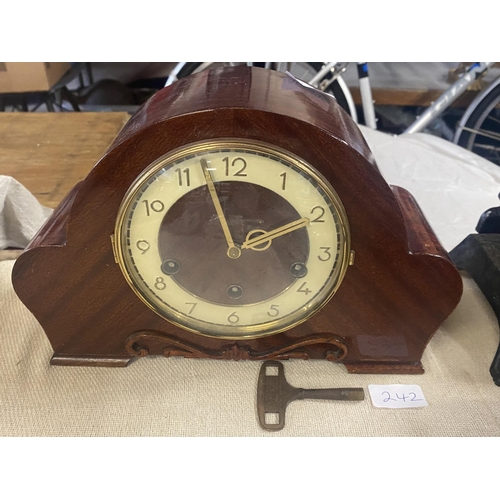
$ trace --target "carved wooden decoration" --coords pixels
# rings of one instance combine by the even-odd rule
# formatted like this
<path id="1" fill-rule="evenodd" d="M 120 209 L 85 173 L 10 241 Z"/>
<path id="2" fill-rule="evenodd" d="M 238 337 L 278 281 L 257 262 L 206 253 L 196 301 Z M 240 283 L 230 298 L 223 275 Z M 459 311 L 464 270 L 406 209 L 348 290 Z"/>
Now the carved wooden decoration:
<path id="1" fill-rule="evenodd" d="M 421 356 L 432 335 L 458 304 L 462 291 L 462 280 L 408 191 L 385 183 L 358 128 L 332 98 L 278 72 L 248 67 L 233 67 L 195 74 L 157 93 L 134 115 L 86 179 L 72 190 L 16 262 L 12 275 L 15 291 L 42 326 L 55 352 L 50 363 L 60 365 L 126 366 L 135 356 L 158 355 L 228 360 L 301 359 L 323 359 L 343 363 L 350 373 L 422 373 Z M 144 170 L 159 158 L 188 144 L 225 139 L 260 142 L 294 155 L 313 165 L 333 188 L 344 206 L 350 230 L 351 261 L 334 295 L 308 319 L 277 333 L 258 337 L 233 338 L 201 335 L 167 320 L 146 305 L 132 289 L 115 259 L 111 241 L 120 207 L 127 192 Z"/>

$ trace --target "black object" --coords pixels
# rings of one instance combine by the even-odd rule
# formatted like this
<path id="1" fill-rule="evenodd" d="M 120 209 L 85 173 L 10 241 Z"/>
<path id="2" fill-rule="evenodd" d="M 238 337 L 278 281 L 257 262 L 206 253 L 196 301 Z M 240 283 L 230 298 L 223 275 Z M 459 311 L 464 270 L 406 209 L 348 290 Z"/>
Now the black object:
<path id="1" fill-rule="evenodd" d="M 12 108 L 12 111 L 33 112 L 37 110 L 42 104 L 46 105 L 47 111 L 51 112 L 58 111 L 68 111 L 67 102 L 71 107 L 73 111 L 81 111 L 77 98 L 78 91 L 84 87 L 85 74 L 90 85 L 94 84 L 91 63 L 76 62 L 72 64 L 68 70 L 51 89 L 47 91 L 29 92 L 5 93 L 0 94 L 0 112 L 5 111 L 7 107 Z M 71 90 L 67 87 L 78 78 L 80 89 Z"/>
<path id="2" fill-rule="evenodd" d="M 456 267 L 465 271 L 473 278 L 489 302 L 500 324 L 500 207 L 487 210 L 482 215 L 476 229 L 479 234 L 471 234 L 451 251 L 449 255 Z M 490 368 L 490 373 L 496 385 L 500 387 L 500 344 Z"/>
<path id="3" fill-rule="evenodd" d="M 500 234 L 500 207 L 496 207 L 488 210 L 483 213 L 475 230 L 479 233 L 493 233 Z"/>

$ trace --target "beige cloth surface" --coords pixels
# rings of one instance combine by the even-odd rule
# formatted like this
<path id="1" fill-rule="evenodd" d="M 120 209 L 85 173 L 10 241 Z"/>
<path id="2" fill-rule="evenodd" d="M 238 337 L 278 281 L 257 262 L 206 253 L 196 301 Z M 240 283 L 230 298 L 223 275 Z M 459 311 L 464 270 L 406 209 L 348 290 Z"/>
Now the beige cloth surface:
<path id="1" fill-rule="evenodd" d="M 457 309 L 431 340 L 422 359 L 426 373 L 422 375 L 349 375 L 343 366 L 324 361 L 284 361 L 286 378 L 293 385 L 306 388 L 341 387 L 364 387 L 366 394 L 365 402 L 343 402 L 306 400 L 292 402 L 287 409 L 285 430 L 275 433 L 263 432 L 258 423 L 256 413 L 256 385 L 261 362 L 200 360 L 155 357 L 139 359 L 126 368 L 66 367 L 50 366 L 51 346 L 37 322 L 16 296 L 11 284 L 12 261 L 0 262 L 0 301 L 2 313 L 0 320 L 0 436 L 500 436 L 500 387 L 495 386 L 489 374 L 489 368 L 499 342 L 498 325 L 494 314 L 485 298 L 471 279 L 464 275 L 464 295 Z M 374 408 L 368 393 L 368 384 L 396 384 L 420 384 L 429 405 L 423 408 L 398 410 Z"/>

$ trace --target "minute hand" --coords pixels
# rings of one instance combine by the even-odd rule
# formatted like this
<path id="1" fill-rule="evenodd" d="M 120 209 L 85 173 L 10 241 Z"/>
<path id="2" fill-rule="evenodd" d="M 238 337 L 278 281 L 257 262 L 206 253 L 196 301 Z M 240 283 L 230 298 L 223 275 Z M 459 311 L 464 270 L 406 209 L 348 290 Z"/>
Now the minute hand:
<path id="1" fill-rule="evenodd" d="M 241 253 L 240 249 L 234 244 L 226 218 L 216 191 L 212 177 L 209 171 L 207 162 L 203 157 L 200 161 L 208 190 L 214 206 L 226 240 L 228 248 L 227 251 L 227 255 L 232 259 L 236 259 L 240 257 Z"/>
<path id="2" fill-rule="evenodd" d="M 240 248 L 245 249 L 252 249 L 265 243 L 269 242 L 273 239 L 304 227 L 310 223 L 310 219 L 306 217 L 302 218 L 282 226 L 269 232 L 265 232 L 261 235 L 254 238 L 249 238 L 250 232 L 247 236 L 245 241 Z"/>

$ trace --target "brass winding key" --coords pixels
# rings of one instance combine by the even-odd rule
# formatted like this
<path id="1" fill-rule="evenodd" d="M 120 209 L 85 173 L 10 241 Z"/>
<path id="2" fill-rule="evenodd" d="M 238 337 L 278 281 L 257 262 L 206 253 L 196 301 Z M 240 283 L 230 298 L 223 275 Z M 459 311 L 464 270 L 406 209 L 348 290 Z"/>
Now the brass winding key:
<path id="1" fill-rule="evenodd" d="M 285 412 L 288 405 L 291 401 L 302 399 L 318 399 L 360 401 L 364 400 L 364 390 L 361 388 L 345 388 L 311 389 L 296 388 L 292 386 L 286 381 L 284 373 L 284 367 L 282 363 L 277 361 L 267 361 L 262 364 L 259 376 L 257 392 L 257 405 L 259 422 L 262 428 L 269 431 L 275 431 L 283 429 L 285 424 Z M 271 418 L 278 420 L 270 422 Z"/>

